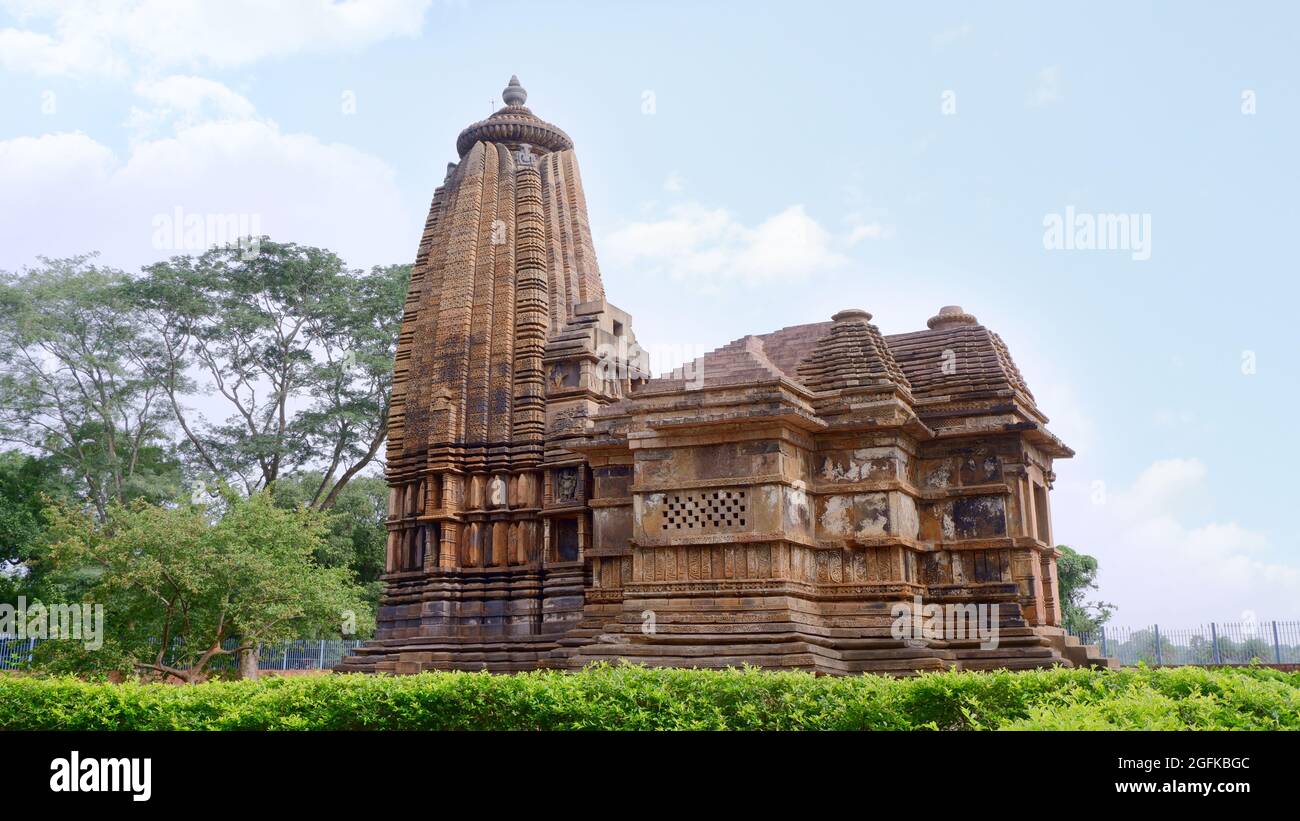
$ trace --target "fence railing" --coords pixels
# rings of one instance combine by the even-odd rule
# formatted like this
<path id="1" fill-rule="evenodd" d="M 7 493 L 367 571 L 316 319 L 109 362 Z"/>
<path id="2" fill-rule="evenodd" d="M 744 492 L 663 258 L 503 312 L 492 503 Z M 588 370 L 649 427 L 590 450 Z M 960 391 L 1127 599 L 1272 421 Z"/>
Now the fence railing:
<path id="1" fill-rule="evenodd" d="M 1103 655 L 1117 658 L 1122 665 L 1131 666 L 1141 662 L 1151 666 L 1247 664 L 1257 659 L 1260 663 L 1300 664 L 1300 621 L 1268 621 L 1264 622 L 1215 622 L 1195 627 L 1171 627 L 1156 625 L 1138 628 L 1108 625 L 1095 632 L 1068 631 L 1083 643 L 1098 645 Z M 360 644 L 361 640 L 298 640 L 262 646 L 259 656 L 259 669 L 273 671 L 330 669 Z M 19 669 L 29 661 L 37 640 L 0 637 L 0 670 Z M 238 664 L 235 656 L 220 656 L 212 664 L 213 670 L 232 669 Z M 225 646 L 231 650 L 237 645 L 229 640 Z"/>
<path id="2" fill-rule="evenodd" d="M 328 669 L 337 664 L 363 641 L 354 639 L 350 640 L 331 639 L 319 640 L 303 639 L 261 646 L 259 656 L 259 669 L 273 671 Z M 20 669 L 30 660 L 38 639 L 19 639 L 0 636 L 0 670 Z M 222 655 L 213 660 L 209 668 L 215 670 L 234 669 L 239 661 L 232 655 Z M 228 640 L 222 644 L 225 649 L 232 650 L 238 645 L 234 640 Z"/>
<path id="3" fill-rule="evenodd" d="M 1104 655 L 1118 659 L 1122 665 L 1135 665 L 1141 662 L 1151 666 L 1247 664 L 1257 659 L 1260 663 L 1300 664 L 1300 621 L 1261 621 L 1257 622 L 1214 622 L 1194 627 L 1172 627 L 1155 625 L 1139 628 L 1107 625 L 1094 632 L 1072 632 L 1083 644 L 1096 644 Z"/>

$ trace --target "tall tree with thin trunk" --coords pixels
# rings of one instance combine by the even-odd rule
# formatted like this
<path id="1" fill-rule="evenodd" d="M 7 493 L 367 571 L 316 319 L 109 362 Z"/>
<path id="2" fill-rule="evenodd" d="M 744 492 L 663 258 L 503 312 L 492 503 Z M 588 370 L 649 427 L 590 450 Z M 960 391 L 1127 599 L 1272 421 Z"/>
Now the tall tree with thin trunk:
<path id="1" fill-rule="evenodd" d="M 367 273 L 348 270 L 336 255 L 321 249 L 272 242 L 264 237 L 251 255 L 248 246 L 214 249 L 198 257 L 180 257 L 149 267 L 134 289 L 138 309 L 148 319 L 155 341 L 151 366 L 184 440 L 184 450 L 196 471 L 237 483 L 249 494 L 307 466 L 321 472 L 321 481 L 309 501 L 312 508 L 329 508 L 349 481 L 377 461 L 385 436 L 392 368 L 409 266 L 378 267 Z M 229 413 L 214 423 L 193 412 L 186 403 L 197 387 L 207 389 Z"/>
<path id="2" fill-rule="evenodd" d="M 121 271 L 94 264 L 92 255 L 65 259 L 41 259 L 41 265 L 18 274 L 0 273 L 0 440 L 45 453 L 83 485 L 86 499 L 102 518 L 111 503 L 159 492 L 149 471 L 158 466 L 157 450 L 166 443 L 170 418 L 161 386 L 139 364 L 148 356 L 142 317 L 132 309 L 129 277 Z M 163 487 L 160 495 L 169 496 L 173 489 Z"/>

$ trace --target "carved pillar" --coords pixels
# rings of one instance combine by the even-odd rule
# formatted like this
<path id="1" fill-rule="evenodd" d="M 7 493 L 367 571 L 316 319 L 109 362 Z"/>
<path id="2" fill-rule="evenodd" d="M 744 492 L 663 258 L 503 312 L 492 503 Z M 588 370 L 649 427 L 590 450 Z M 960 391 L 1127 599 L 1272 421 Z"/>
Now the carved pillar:
<path id="1" fill-rule="evenodd" d="M 479 522 L 471 522 L 468 526 L 464 547 L 463 565 L 470 568 L 479 567 L 481 562 L 480 537 L 481 526 Z"/>
<path id="2" fill-rule="evenodd" d="M 474 474 L 469 477 L 467 498 L 463 501 L 467 510 L 483 510 L 486 506 L 486 483 L 487 477 L 483 474 Z"/>
<path id="3" fill-rule="evenodd" d="M 1042 584 L 1044 597 L 1045 623 L 1051 626 L 1060 626 L 1062 622 L 1059 601 L 1059 587 L 1056 560 L 1056 550 L 1044 552 L 1041 560 L 1042 570 Z"/>
<path id="4" fill-rule="evenodd" d="M 1041 625 L 1047 623 L 1044 601 L 1044 587 L 1039 554 L 1033 550 L 1012 550 L 1012 574 L 1019 591 L 1019 595 L 1025 619 L 1030 625 Z"/>
<path id="5" fill-rule="evenodd" d="M 460 547 L 463 530 L 459 523 L 451 521 L 443 521 L 440 526 L 440 544 L 438 550 L 438 567 L 444 569 L 454 569 L 460 566 Z M 463 476 L 451 473 L 443 473 L 435 486 L 440 488 L 440 496 L 436 506 L 443 511 L 460 511 L 463 495 L 462 488 Z"/>
<path id="6" fill-rule="evenodd" d="M 387 534 L 385 572 L 395 572 L 398 568 L 398 553 L 399 537 L 400 531 L 393 530 L 389 530 Z"/>
<path id="7" fill-rule="evenodd" d="M 495 567 L 506 567 L 509 559 L 509 523 L 501 520 L 490 523 L 492 548 L 491 565 Z"/>
<path id="8" fill-rule="evenodd" d="M 440 541 L 438 557 L 438 567 L 442 569 L 455 569 L 458 565 L 458 548 L 460 533 L 460 525 L 453 522 L 444 522 L 440 528 Z"/>
<path id="9" fill-rule="evenodd" d="M 510 522 L 508 525 L 507 558 L 508 564 L 513 565 L 517 565 L 525 563 L 521 560 L 520 553 L 521 536 L 523 525 L 521 522 Z"/>

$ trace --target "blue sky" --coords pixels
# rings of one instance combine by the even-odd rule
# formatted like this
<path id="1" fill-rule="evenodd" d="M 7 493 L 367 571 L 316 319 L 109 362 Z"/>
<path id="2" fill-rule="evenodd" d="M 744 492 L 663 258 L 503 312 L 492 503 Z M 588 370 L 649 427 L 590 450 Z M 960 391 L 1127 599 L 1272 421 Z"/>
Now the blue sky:
<path id="1" fill-rule="evenodd" d="M 1294 33 L 1300 14 L 1279 4 L 992 4 L 650 3 L 294 3 L 125 1 L 110 5 L 0 1 L 0 269 L 18 269 L 36 258 L 100 250 L 106 262 L 128 268 L 177 252 L 158 240 L 155 218 L 170 213 L 252 215 L 270 236 L 331 247 L 357 266 L 408 261 L 460 128 L 492 111 L 511 72 L 529 89 L 529 106 L 575 138 L 608 299 L 634 314 L 636 334 L 661 364 L 785 325 L 824 320 L 841 307 L 865 307 L 886 333 L 917 329 L 944 304 L 960 304 L 1005 337 L 1055 431 L 1080 453 L 1059 466 L 1053 501 L 1057 539 L 1102 559 L 1102 597 L 1120 604 L 1118 623 L 1300 618 L 1300 547 L 1286 494 L 1299 454 L 1291 416 L 1299 398 L 1296 264 L 1290 240 L 1298 220 L 1300 98 Z M 1135 260 L 1130 250 L 1044 248 L 1044 218 L 1064 212 L 1137 215 L 1150 220 L 1150 259 Z"/>

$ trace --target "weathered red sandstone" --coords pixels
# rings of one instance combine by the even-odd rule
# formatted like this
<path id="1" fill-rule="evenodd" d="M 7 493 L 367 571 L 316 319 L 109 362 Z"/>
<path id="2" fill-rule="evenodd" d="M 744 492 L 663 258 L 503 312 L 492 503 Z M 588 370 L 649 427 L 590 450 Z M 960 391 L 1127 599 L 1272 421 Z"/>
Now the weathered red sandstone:
<path id="1" fill-rule="evenodd" d="M 502 110 L 462 131 L 445 182 L 435 193 L 414 267 L 396 360 L 387 460 L 390 493 L 387 571 L 376 636 L 337 669 L 407 673 L 428 669 L 515 671 L 625 658 L 650 665 L 717 667 L 744 663 L 838 674 L 1105 663 L 1063 635 L 1048 501 L 1053 461 L 1073 454 L 1053 433 L 1000 338 L 958 307 L 944 307 L 922 331 L 884 337 L 863 310 L 737 340 L 662 378 L 649 378 L 628 314 L 606 302 L 589 226 L 572 140 L 525 108 L 526 94 L 512 77 Z M 967 636 L 895 637 L 893 606 L 918 598 L 927 605 L 997 605 L 999 641 L 992 649 Z"/>

